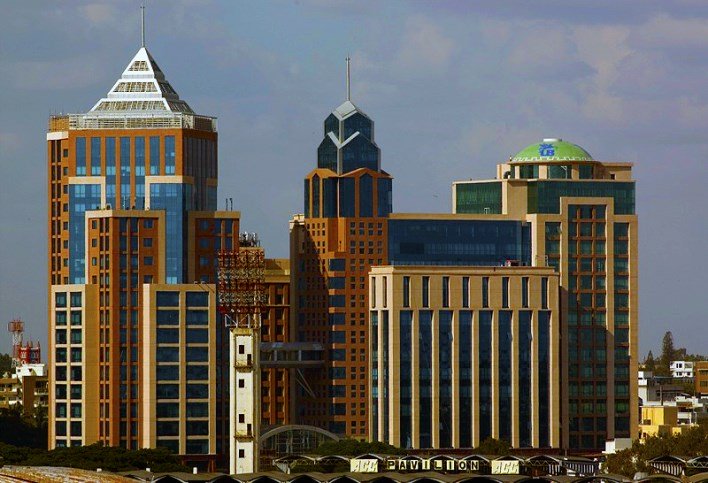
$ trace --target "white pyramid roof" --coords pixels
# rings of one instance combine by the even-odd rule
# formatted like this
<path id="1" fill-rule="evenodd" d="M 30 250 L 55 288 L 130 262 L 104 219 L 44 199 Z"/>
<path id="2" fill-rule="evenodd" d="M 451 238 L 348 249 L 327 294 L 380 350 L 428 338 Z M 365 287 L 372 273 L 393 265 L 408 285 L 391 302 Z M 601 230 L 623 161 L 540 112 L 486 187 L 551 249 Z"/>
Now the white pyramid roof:
<path id="1" fill-rule="evenodd" d="M 105 98 L 100 99 L 93 107 L 90 112 L 97 114 L 141 114 L 194 113 L 188 104 L 182 100 L 166 79 L 156 62 L 145 47 L 141 47 L 111 89 Z"/>

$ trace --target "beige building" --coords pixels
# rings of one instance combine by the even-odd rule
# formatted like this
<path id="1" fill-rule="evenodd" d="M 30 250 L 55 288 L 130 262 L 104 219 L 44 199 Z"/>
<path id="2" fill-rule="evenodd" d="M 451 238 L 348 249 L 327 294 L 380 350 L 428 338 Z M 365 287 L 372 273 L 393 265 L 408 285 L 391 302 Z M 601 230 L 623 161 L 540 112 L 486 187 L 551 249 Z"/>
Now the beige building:
<path id="1" fill-rule="evenodd" d="M 558 275 L 553 269 L 537 267 L 473 267 L 384 266 L 373 268 L 369 276 L 372 368 L 370 380 L 372 387 L 370 424 L 373 439 L 403 447 L 430 448 L 473 447 L 488 437 L 506 439 L 515 447 L 558 447 L 560 443 L 560 369 Z"/>

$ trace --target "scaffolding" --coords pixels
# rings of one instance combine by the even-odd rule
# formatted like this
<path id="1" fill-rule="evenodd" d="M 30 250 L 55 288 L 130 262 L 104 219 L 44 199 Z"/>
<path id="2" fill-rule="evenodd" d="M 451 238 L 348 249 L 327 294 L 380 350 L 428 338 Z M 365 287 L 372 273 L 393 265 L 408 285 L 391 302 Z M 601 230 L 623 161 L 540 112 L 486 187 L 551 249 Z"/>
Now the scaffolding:
<path id="1" fill-rule="evenodd" d="M 251 328 L 259 328 L 260 316 L 264 310 L 267 302 L 267 293 L 265 285 L 265 258 L 263 249 L 259 247 L 242 247 L 234 251 L 220 251 L 219 256 L 219 264 L 217 286 L 217 300 L 218 310 L 225 316 L 227 327 Z"/>

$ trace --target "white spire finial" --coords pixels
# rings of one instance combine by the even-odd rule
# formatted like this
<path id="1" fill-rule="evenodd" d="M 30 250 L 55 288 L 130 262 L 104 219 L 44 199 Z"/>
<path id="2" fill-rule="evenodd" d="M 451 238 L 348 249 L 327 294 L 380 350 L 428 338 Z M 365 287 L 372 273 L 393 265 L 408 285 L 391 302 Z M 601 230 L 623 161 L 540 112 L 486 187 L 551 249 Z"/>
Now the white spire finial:
<path id="1" fill-rule="evenodd" d="M 350 88 L 350 64 L 351 58 L 347 55 L 346 62 L 346 82 L 347 98 L 346 96 L 347 101 L 351 101 Z"/>
<path id="2" fill-rule="evenodd" d="M 140 6 L 141 12 L 141 45 L 144 49 L 145 45 L 145 8 L 144 4 Z"/>

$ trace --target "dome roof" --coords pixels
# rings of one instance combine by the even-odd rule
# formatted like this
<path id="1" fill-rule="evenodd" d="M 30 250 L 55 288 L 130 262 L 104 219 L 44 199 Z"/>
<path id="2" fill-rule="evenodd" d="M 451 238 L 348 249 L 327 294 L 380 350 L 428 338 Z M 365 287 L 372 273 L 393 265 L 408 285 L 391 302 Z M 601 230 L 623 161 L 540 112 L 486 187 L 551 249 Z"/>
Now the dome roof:
<path id="1" fill-rule="evenodd" d="M 522 162 L 555 161 L 594 161 L 591 155 L 583 148 L 575 144 L 563 140 L 559 138 L 545 138 L 542 142 L 530 145 L 520 151 L 511 158 L 511 162 Z"/>

